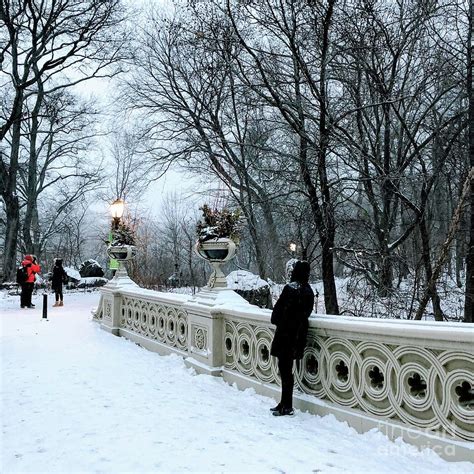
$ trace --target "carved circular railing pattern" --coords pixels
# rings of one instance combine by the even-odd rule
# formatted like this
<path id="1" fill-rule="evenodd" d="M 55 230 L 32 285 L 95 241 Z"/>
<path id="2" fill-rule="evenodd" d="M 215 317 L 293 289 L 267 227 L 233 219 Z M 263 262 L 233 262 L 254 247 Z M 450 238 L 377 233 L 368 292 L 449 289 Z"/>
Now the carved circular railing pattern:
<path id="1" fill-rule="evenodd" d="M 121 300 L 121 327 L 164 344 L 181 349 L 186 350 L 187 346 L 187 313 L 182 309 L 172 306 L 143 300 L 126 296 L 123 296 Z"/>
<path id="2" fill-rule="evenodd" d="M 444 350 L 406 345 L 389 344 L 378 341 L 360 341 L 347 338 L 321 335 L 311 328 L 302 361 L 295 372 L 295 385 L 302 391 L 347 407 L 357 409 L 385 419 L 393 419 L 419 428 L 442 431 L 459 438 L 474 442 L 474 358 L 472 353 L 453 350 Z M 225 367 L 256 378 L 265 383 L 280 383 L 276 359 L 268 356 L 273 338 L 273 328 L 226 319 L 224 341 Z"/>
<path id="3" fill-rule="evenodd" d="M 271 343 L 273 336 L 273 332 L 269 328 L 242 323 L 237 323 L 233 321 L 227 320 L 225 325 L 224 346 L 224 350 L 226 359 L 225 366 L 233 370 L 236 370 L 244 375 L 253 376 L 266 383 L 279 383 L 278 371 L 275 359 L 270 356 Z"/>

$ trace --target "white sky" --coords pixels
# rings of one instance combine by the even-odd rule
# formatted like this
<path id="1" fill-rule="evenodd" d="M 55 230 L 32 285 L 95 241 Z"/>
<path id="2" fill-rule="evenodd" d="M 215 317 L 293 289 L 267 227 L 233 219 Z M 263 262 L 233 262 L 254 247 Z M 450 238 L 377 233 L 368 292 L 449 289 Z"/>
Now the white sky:
<path id="1" fill-rule="evenodd" d="M 176 167 L 170 169 L 163 177 L 156 181 L 152 182 L 145 192 L 142 205 L 149 209 L 151 214 L 155 216 L 159 216 L 162 206 L 163 199 L 167 194 L 176 193 L 180 195 L 189 196 L 193 196 L 193 191 L 198 189 L 202 190 L 203 186 L 198 179 L 185 174 Z M 76 90 L 84 99 L 92 99 L 96 108 L 103 112 L 103 116 L 101 122 L 104 124 L 113 120 L 112 112 L 114 101 L 114 92 L 115 88 L 114 79 L 92 79 L 76 86 Z M 169 0 L 125 0 L 124 3 L 130 7 L 132 14 L 137 12 L 137 9 L 147 9 L 150 5 L 155 7 L 172 8 L 172 2 Z M 91 152 L 96 153 L 99 161 L 103 155 L 107 153 L 108 143 L 108 139 L 105 137 L 97 139 L 98 145 L 97 149 Z M 204 198 L 196 195 L 195 199 L 189 199 L 191 205 L 196 208 L 202 205 Z"/>

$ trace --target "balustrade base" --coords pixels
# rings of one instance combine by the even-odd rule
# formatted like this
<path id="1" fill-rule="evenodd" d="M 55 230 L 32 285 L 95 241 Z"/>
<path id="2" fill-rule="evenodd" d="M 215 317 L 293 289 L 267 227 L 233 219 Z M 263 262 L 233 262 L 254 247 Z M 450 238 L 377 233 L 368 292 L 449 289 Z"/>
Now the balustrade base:
<path id="1" fill-rule="evenodd" d="M 160 355 L 165 355 L 176 354 L 184 358 L 187 357 L 187 353 L 177 348 L 171 347 L 161 343 L 140 335 L 136 333 L 123 328 L 120 328 L 117 335 L 122 337 L 133 342 L 138 345 L 150 351 L 158 353 Z"/>
<path id="2" fill-rule="evenodd" d="M 382 418 L 370 417 L 366 414 L 355 409 L 345 409 L 330 402 L 295 391 L 293 395 L 293 406 L 299 410 L 321 416 L 333 415 L 340 421 L 346 422 L 359 433 L 364 433 L 373 429 L 377 429 L 388 437 L 392 441 L 400 437 L 407 443 L 421 449 L 432 449 L 442 458 L 451 462 L 459 462 L 463 461 L 474 462 L 474 443 L 455 440 L 448 435 L 442 436 L 427 430 L 425 431 L 411 428 L 393 421 L 388 421 Z M 220 374 L 229 385 L 235 385 L 241 391 L 252 387 L 257 394 L 273 398 L 276 402 L 280 402 L 281 388 L 274 384 L 265 384 L 257 380 L 246 377 L 236 372 L 223 368 Z"/>
<path id="3" fill-rule="evenodd" d="M 124 289 L 137 289 L 140 287 L 125 273 L 121 273 L 123 274 L 117 275 L 113 278 L 105 285 L 102 287 L 111 290 Z"/>
<path id="4" fill-rule="evenodd" d="M 108 333 L 109 333 L 115 336 L 120 336 L 120 330 L 119 328 L 111 327 L 101 324 L 100 328 Z"/>
<path id="5" fill-rule="evenodd" d="M 202 374 L 214 376 L 222 376 L 222 367 L 211 367 L 204 364 L 191 357 L 184 358 L 185 367 L 191 368 L 195 370 L 197 374 Z"/>

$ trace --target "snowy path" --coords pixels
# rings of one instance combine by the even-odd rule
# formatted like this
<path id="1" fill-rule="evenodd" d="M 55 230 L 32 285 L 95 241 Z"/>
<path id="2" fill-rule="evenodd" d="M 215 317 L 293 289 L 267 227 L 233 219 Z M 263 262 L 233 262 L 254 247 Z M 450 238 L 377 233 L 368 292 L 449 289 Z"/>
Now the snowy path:
<path id="1" fill-rule="evenodd" d="M 50 322 L 41 321 L 41 310 L 19 310 L 18 298 L 0 297 L 1 327 L 1 354 L 2 446 L 0 472 L 24 472 L 228 472 L 389 473 L 474 472 L 474 465 L 467 463 L 447 463 L 429 450 L 421 452 L 403 443 L 392 443 L 379 433 L 372 432 L 362 435 L 330 416 L 322 418 L 299 412 L 295 418 L 275 418 L 267 412 L 273 401 L 249 391 L 240 392 L 217 378 L 193 374 L 177 356 L 161 357 L 145 350 L 128 341 L 108 335 L 90 320 L 90 307 L 97 304 L 98 294 L 66 294 L 66 307 L 50 309 Z M 40 297 L 34 300 L 40 307 Z"/>

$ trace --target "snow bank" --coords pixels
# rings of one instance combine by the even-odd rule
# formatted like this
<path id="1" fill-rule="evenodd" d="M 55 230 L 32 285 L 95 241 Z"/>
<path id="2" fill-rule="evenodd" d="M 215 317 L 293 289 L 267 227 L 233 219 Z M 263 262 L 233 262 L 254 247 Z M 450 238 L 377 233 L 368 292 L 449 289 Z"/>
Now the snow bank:
<path id="1" fill-rule="evenodd" d="M 229 288 L 234 290 L 237 289 L 245 291 L 253 290 L 267 286 L 268 286 L 268 282 L 262 279 L 258 276 L 248 271 L 242 270 L 238 270 L 230 273 L 226 278 L 227 284 Z"/>
<path id="2" fill-rule="evenodd" d="M 104 286 L 109 281 L 105 278 L 101 277 L 84 277 L 76 284 L 77 288 L 81 288 L 94 287 Z"/>

